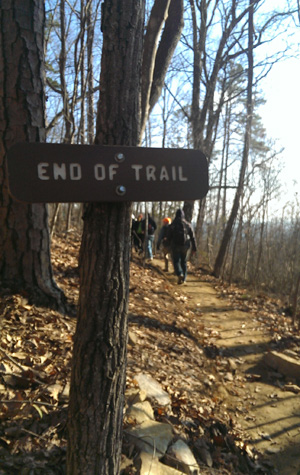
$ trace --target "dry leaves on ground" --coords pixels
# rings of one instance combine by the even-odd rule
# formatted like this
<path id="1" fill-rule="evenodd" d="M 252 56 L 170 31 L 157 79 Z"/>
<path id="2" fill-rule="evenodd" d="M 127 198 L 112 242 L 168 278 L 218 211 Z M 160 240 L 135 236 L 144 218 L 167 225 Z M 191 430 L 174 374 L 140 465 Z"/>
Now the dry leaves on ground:
<path id="1" fill-rule="evenodd" d="M 202 466 L 203 473 L 213 467 L 223 473 L 273 473 L 259 464 L 258 454 L 251 452 L 234 414 L 228 412 L 223 398 L 231 391 L 240 391 L 242 412 L 243 406 L 243 376 L 238 373 L 238 361 L 232 361 L 229 355 L 221 354 L 215 343 L 219 332 L 214 328 L 205 328 L 199 319 L 201 308 L 190 308 L 189 299 L 182 288 L 172 286 L 163 274 L 150 266 L 143 267 L 138 259 L 134 257 L 131 266 L 127 387 L 135 386 L 135 373 L 146 372 L 153 376 L 172 397 L 172 410 L 167 415 L 162 408 L 156 407 L 156 418 L 161 421 L 166 420 L 173 425 L 175 431 L 188 442 Z M 29 304 L 24 295 L 10 295 L 3 290 L 0 296 L 1 334 L 0 395 L 0 474 L 21 473 L 24 466 L 30 473 L 65 474 L 66 424 L 72 343 L 76 320 L 73 316 L 64 316 L 57 312 Z M 57 282 L 64 290 L 71 308 L 75 309 L 78 296 L 78 255 L 80 240 L 78 236 L 70 236 L 67 238 L 54 238 L 52 249 L 53 266 Z M 286 321 L 276 315 L 277 307 L 272 303 L 273 319 L 267 323 L 279 342 L 286 336 Z M 269 307 L 264 308 L 264 301 L 249 301 L 234 297 L 226 290 L 228 298 L 232 298 L 232 305 L 251 305 L 251 312 L 256 311 L 262 318 L 271 312 Z"/>

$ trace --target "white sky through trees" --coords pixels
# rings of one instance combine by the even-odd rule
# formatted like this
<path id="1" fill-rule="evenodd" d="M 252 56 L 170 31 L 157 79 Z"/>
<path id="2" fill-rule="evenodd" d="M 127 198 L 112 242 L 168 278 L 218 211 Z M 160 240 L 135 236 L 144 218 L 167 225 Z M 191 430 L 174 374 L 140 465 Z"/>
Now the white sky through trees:
<path id="1" fill-rule="evenodd" d="M 284 170 L 282 174 L 283 181 L 286 181 L 286 192 L 290 195 L 300 191 L 300 89 L 299 85 L 300 71 L 300 55 L 299 59 L 291 58 L 276 64 L 263 83 L 263 91 L 267 103 L 259 109 L 269 138 L 276 140 L 279 147 L 283 147 L 282 160 L 284 164 Z M 298 184 L 292 184 L 296 180 Z"/>
<path id="2" fill-rule="evenodd" d="M 300 26 L 297 16 L 296 14 L 284 34 L 277 37 L 278 32 L 274 32 L 274 38 L 272 42 L 267 44 L 265 52 L 266 56 L 272 52 L 283 50 L 287 44 L 290 48 L 290 51 L 286 53 L 285 57 L 275 64 L 269 74 L 261 83 L 261 90 L 267 103 L 259 109 L 268 138 L 275 141 L 278 149 L 284 148 L 284 150 L 280 155 L 280 161 L 283 166 L 283 170 L 280 176 L 282 184 L 282 203 L 289 201 L 294 201 L 296 192 L 300 195 L 300 115 L 300 89 L 299 85 L 300 71 Z M 279 8 L 285 4 L 286 8 L 296 9 L 297 5 L 295 1 L 271 0 L 267 0 L 262 9 Z"/>

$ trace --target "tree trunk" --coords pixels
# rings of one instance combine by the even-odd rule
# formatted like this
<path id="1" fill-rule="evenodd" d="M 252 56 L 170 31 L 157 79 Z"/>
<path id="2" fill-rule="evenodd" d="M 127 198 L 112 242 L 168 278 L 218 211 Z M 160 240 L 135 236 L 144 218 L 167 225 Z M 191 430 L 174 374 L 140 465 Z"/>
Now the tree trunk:
<path id="1" fill-rule="evenodd" d="M 259 272 L 261 263 L 261 259 L 263 255 L 264 242 L 264 235 L 266 223 L 265 218 L 266 220 L 266 209 L 267 205 L 265 200 L 263 198 L 262 209 L 262 213 L 260 225 L 259 240 L 259 242 L 257 248 L 257 256 L 256 261 L 253 278 L 252 284 L 256 285 L 257 286 L 259 282 Z"/>
<path id="2" fill-rule="evenodd" d="M 131 213 L 131 203 L 94 203 L 87 205 L 84 218 L 84 226 L 81 249 L 80 292 L 77 330 L 75 335 L 70 394 L 67 469 L 67 474 L 119 474 L 125 381 L 127 334 L 127 307 L 129 288 L 129 272 Z M 102 6 L 103 47 L 101 69 L 100 86 L 101 90 L 97 122 L 96 143 L 102 144 L 135 146 L 139 141 L 140 109 L 140 68 L 141 62 L 144 13 L 144 2 L 140 0 L 127 0 L 125 7 L 123 0 L 105 0 Z"/>
<path id="3" fill-rule="evenodd" d="M 220 277 L 221 270 L 225 257 L 227 248 L 230 241 L 233 227 L 236 219 L 243 190 L 245 173 L 247 168 L 250 144 L 253 107 L 252 93 L 253 85 L 253 9 L 252 0 L 249 0 L 249 14 L 248 37 L 248 74 L 247 97 L 247 112 L 246 127 L 244 143 L 244 147 L 241 167 L 240 172 L 239 181 L 232 208 L 231 213 L 226 226 L 220 248 L 216 260 L 213 273 L 216 277 Z"/>
<path id="4" fill-rule="evenodd" d="M 66 48 L 66 34 L 65 27 L 66 29 L 65 6 L 65 0 L 60 0 L 60 30 L 61 50 L 59 56 L 59 64 L 60 82 L 62 99 L 63 103 L 64 117 L 65 128 L 64 135 L 64 143 L 71 143 L 73 139 L 74 131 L 74 119 L 70 111 L 69 105 L 69 101 L 67 88 L 66 75 L 66 61 L 67 57 Z"/>
<path id="5" fill-rule="evenodd" d="M 299 272 L 296 283 L 294 296 L 293 303 L 293 324 L 295 327 L 296 323 L 297 316 L 298 300 L 300 288 L 300 274 Z M 298 322 L 298 326 L 299 326 L 300 322 Z"/>
<path id="6" fill-rule="evenodd" d="M 88 129 L 87 133 L 88 137 L 88 143 L 92 145 L 94 138 L 94 96 L 93 92 L 94 84 L 94 78 L 93 55 L 94 27 L 92 20 L 92 2 L 89 2 L 87 6 L 87 67 L 88 75 L 87 73 L 88 105 L 87 109 L 88 117 L 87 121 L 88 123 Z"/>
<path id="7" fill-rule="evenodd" d="M 86 80 L 85 76 L 86 60 L 84 27 L 85 23 L 84 21 L 85 13 L 85 1 L 81 0 L 80 5 L 80 27 L 83 31 L 80 38 L 81 63 L 80 66 L 80 84 L 82 99 L 81 97 L 80 112 L 80 119 L 78 127 L 77 138 L 77 143 L 86 144 L 86 109 L 85 105 L 86 87 Z"/>
<path id="8" fill-rule="evenodd" d="M 150 112 L 151 112 L 161 95 L 164 84 L 167 71 L 177 45 L 181 37 L 181 33 L 184 25 L 183 15 L 184 11 L 184 4 L 183 0 L 171 0 L 165 25 L 157 52 L 156 57 L 150 96 Z"/>
<path id="9" fill-rule="evenodd" d="M 69 232 L 71 228 L 72 214 L 73 207 L 73 203 L 68 203 L 67 208 L 66 226 L 65 231 L 66 233 L 70 233 Z"/>
<path id="10" fill-rule="evenodd" d="M 150 96 L 154 72 L 158 41 L 161 35 L 162 28 L 166 20 L 170 3 L 170 0 L 155 0 L 148 23 L 144 41 L 144 46 L 142 66 L 142 77 L 143 77 L 141 93 L 142 119 L 142 130 L 145 130 L 149 114 L 150 104 Z"/>
<path id="11" fill-rule="evenodd" d="M 142 113 L 141 120 L 141 128 L 140 141 L 142 139 L 150 113 L 160 97 L 168 67 L 178 42 L 181 36 L 181 32 L 183 28 L 183 13 L 184 11 L 183 0 L 155 0 L 151 12 L 144 41 L 144 45 L 142 69 L 142 83 L 141 106 Z M 165 29 L 161 32 L 163 25 Z"/>
<path id="12" fill-rule="evenodd" d="M 202 70 L 202 56 L 205 50 L 206 34 L 206 25 L 207 15 L 206 2 L 201 2 L 200 8 L 201 10 L 201 19 L 200 26 L 198 29 L 196 9 L 194 0 L 189 0 L 192 15 L 193 35 L 193 81 L 192 96 L 191 115 L 190 119 L 192 131 L 192 145 L 194 149 L 202 149 L 203 141 L 203 129 L 201 134 L 200 131 L 200 90 Z M 194 201 L 185 201 L 183 209 L 187 220 L 191 222 L 193 217 L 194 209 Z"/>
<path id="13" fill-rule="evenodd" d="M 50 223 L 50 235 L 51 239 L 54 233 L 55 228 L 58 216 L 59 210 L 61 206 L 61 203 L 55 203 L 53 206 L 54 208 L 52 217 Z"/>
<path id="14" fill-rule="evenodd" d="M 41 304 L 51 305 L 64 311 L 64 296 L 53 280 L 50 256 L 47 206 L 40 204 L 27 205 L 13 200 L 8 191 L 7 175 L 5 162 L 7 152 L 16 142 L 45 142 L 44 105 L 44 72 L 43 68 L 44 10 L 44 1 L 38 0 L 24 3 L 14 0 L 7 0 L 0 8 L 0 135 L 0 278 L 2 287 L 9 287 L 15 292 L 24 291 L 37 302 Z"/>

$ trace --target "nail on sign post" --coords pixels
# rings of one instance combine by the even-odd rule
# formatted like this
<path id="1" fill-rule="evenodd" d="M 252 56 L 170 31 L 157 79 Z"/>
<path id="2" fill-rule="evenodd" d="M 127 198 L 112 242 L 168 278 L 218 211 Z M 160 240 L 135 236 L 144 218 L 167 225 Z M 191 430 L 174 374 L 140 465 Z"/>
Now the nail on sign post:
<path id="1" fill-rule="evenodd" d="M 8 151 L 7 161 L 10 192 L 15 199 L 26 202 L 90 202 L 131 201 L 163 201 L 194 200 L 203 198 L 208 193 L 208 167 L 205 155 L 197 150 L 167 149 L 118 146 L 50 144 L 41 143 L 18 143 Z"/>

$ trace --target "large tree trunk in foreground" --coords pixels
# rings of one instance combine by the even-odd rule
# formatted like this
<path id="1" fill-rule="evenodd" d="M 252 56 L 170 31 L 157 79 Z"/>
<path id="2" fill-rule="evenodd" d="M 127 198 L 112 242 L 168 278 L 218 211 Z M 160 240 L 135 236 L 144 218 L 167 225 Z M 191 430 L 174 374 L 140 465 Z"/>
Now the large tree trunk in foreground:
<path id="1" fill-rule="evenodd" d="M 129 286 L 129 272 L 131 209 L 131 203 L 92 203 L 86 207 L 81 251 L 80 288 L 80 297 L 77 327 L 75 337 L 70 396 L 67 471 L 68 475 L 85 474 L 119 474 L 126 366 L 127 326 L 127 309 Z M 106 0 L 103 5 L 102 16 L 103 44 L 100 84 L 100 97 L 96 136 L 96 143 L 100 144 L 137 145 L 139 137 L 139 105 L 140 75 L 144 12 L 144 2 L 140 0 Z"/>
<path id="2" fill-rule="evenodd" d="M 16 142 L 44 142 L 45 138 L 44 118 L 43 59 L 44 1 L 38 0 L 24 3 L 16 0 L 7 0 L 1 4 L 0 13 L 0 283 L 2 288 L 8 288 L 15 292 L 22 292 L 33 298 L 36 303 L 50 305 L 63 310 L 64 306 L 63 294 L 54 283 L 50 259 L 47 206 L 42 204 L 29 205 L 17 202 L 9 195 L 5 160 L 7 152 Z"/>

